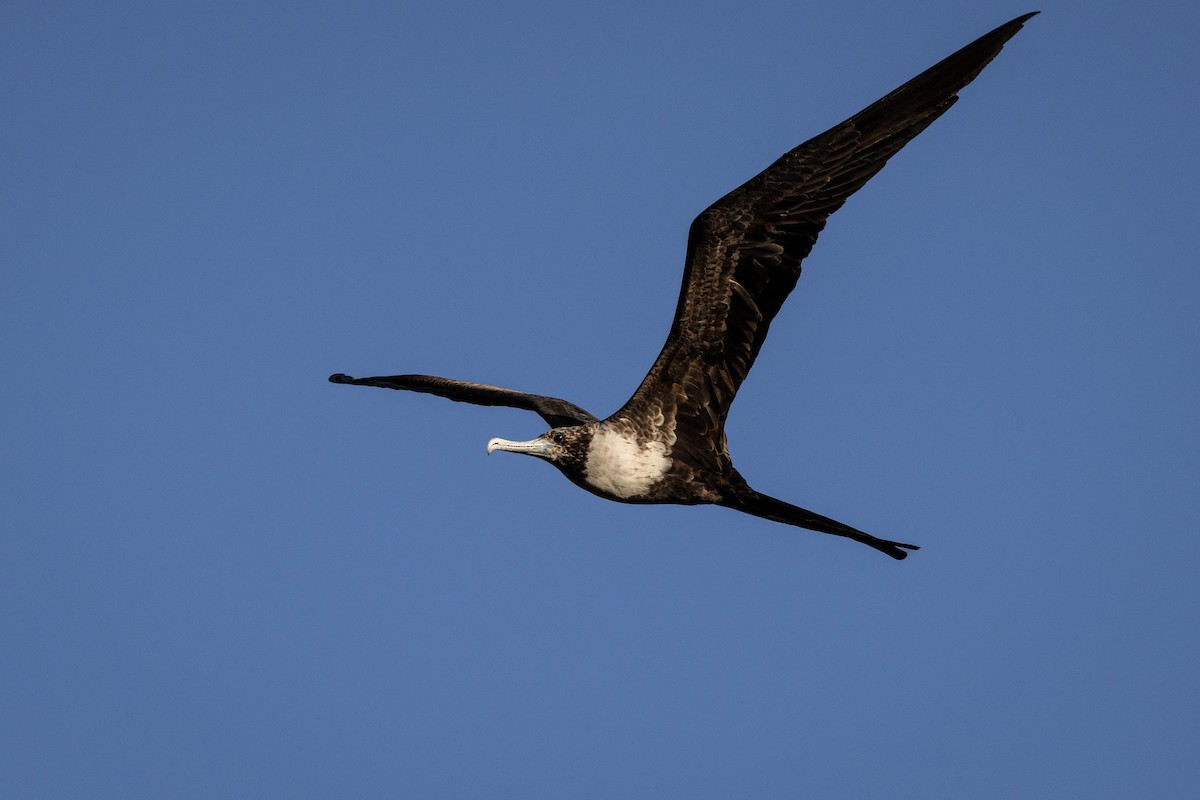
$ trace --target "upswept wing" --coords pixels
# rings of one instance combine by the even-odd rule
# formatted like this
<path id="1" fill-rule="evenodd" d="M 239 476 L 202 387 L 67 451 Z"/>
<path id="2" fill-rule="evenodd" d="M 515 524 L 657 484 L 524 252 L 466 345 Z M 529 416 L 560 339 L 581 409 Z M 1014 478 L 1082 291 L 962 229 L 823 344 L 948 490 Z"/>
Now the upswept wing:
<path id="1" fill-rule="evenodd" d="M 426 375 L 404 375 L 357 378 L 339 373 L 330 376 L 329 380 L 334 383 L 370 386 L 434 394 L 455 401 L 487 406 L 505 406 L 536 412 L 553 427 L 572 426 L 598 420 L 594 416 L 570 402 L 557 398 L 542 396 L 489 385 Z"/>
<path id="2" fill-rule="evenodd" d="M 674 320 L 664 348 L 639 388 L 618 415 L 646 419 L 673 419 L 680 444 L 673 453 L 697 467 L 725 472 L 730 466 L 722 429 L 731 404 L 763 344 L 769 325 L 799 278 L 802 260 L 808 255 L 829 216 L 883 167 L 887 160 L 955 103 L 958 91 L 972 81 L 1035 12 L 1019 17 L 976 40 L 845 121 L 785 154 L 760 174 L 711 205 L 691 224 L 682 285 Z"/>

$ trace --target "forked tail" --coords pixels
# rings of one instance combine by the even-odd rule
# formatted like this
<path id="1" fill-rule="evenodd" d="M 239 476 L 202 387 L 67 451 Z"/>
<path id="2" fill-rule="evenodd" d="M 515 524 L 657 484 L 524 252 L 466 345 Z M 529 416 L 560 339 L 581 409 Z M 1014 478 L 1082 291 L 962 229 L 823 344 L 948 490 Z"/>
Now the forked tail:
<path id="1" fill-rule="evenodd" d="M 870 546 L 898 560 L 906 558 L 908 554 L 905 550 L 918 550 L 919 546 L 881 539 L 831 519 L 757 492 L 747 486 L 735 495 L 719 504 L 755 516 L 820 532 L 846 537 Z"/>

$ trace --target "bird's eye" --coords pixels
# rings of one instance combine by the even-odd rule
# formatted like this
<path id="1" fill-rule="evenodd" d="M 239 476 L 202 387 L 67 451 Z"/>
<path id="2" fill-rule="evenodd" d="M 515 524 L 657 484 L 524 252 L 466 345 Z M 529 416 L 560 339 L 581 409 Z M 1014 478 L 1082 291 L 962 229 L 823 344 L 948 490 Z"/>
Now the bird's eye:
<path id="1" fill-rule="evenodd" d="M 564 434 L 558 433 L 554 433 L 551 437 L 552 441 L 557 444 L 562 444 L 565 440 Z"/>

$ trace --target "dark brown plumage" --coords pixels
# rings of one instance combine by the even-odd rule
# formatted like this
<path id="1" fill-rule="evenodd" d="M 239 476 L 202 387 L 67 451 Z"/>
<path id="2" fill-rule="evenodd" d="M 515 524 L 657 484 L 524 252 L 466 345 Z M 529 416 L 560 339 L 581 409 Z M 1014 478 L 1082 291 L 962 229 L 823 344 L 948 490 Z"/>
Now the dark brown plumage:
<path id="1" fill-rule="evenodd" d="M 342 374 L 336 374 L 329 377 L 330 382 L 370 386 L 434 394 L 456 401 L 488 406 L 502 406 L 534 411 L 553 427 L 563 427 L 599 420 L 592 415 L 572 403 L 561 399 L 526 393 L 489 385 L 425 375 L 404 375 L 355 378 Z"/>
<path id="2" fill-rule="evenodd" d="M 855 539 L 900 559 L 916 546 L 878 539 L 848 526 L 754 491 L 733 468 L 723 430 L 728 412 L 765 339 L 770 324 L 799 278 L 802 263 L 831 215 L 896 153 L 957 101 L 957 92 L 977 76 L 1034 12 L 1010 21 L 965 47 L 845 121 L 788 152 L 768 168 L 706 209 L 691 225 L 682 286 L 672 327 L 663 349 L 640 386 L 621 409 L 603 421 L 567 401 L 480 384 L 427 376 L 407 375 L 356 379 L 336 373 L 330 381 L 425 392 L 475 404 L 512 406 L 537 412 L 555 429 L 529 443 L 493 439 L 488 448 L 528 453 L 551 461 L 573 481 L 600 496 L 625 502 L 714 503 L 772 520 Z"/>

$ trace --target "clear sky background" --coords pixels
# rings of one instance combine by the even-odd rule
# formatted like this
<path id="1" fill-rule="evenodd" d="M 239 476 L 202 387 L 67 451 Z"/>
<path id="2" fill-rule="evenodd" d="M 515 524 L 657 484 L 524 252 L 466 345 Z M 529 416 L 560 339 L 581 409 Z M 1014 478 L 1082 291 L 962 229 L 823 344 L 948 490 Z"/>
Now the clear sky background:
<path id="1" fill-rule="evenodd" d="M 832 218 L 733 409 L 728 429 L 735 463 L 756 488 L 922 550 L 901 564 L 858 544 L 711 508 L 625 506 L 593 498 L 535 459 L 483 452 L 489 437 L 531 438 L 546 427 L 534 414 L 326 383 L 326 375 L 428 372 L 563 396 L 604 417 L 624 402 L 662 346 L 676 298 L 688 223 L 700 210 L 796 144 L 838 122 L 982 33 L 1035 6 L 1006 2 L 378 3 L 9 3 L 0 10 L 2 546 L 0 553 L 0 779 L 5 797 L 822 798 L 1194 797 L 1199 782 L 1200 518 L 1199 4 L 1049 1 L 959 101 Z"/>

